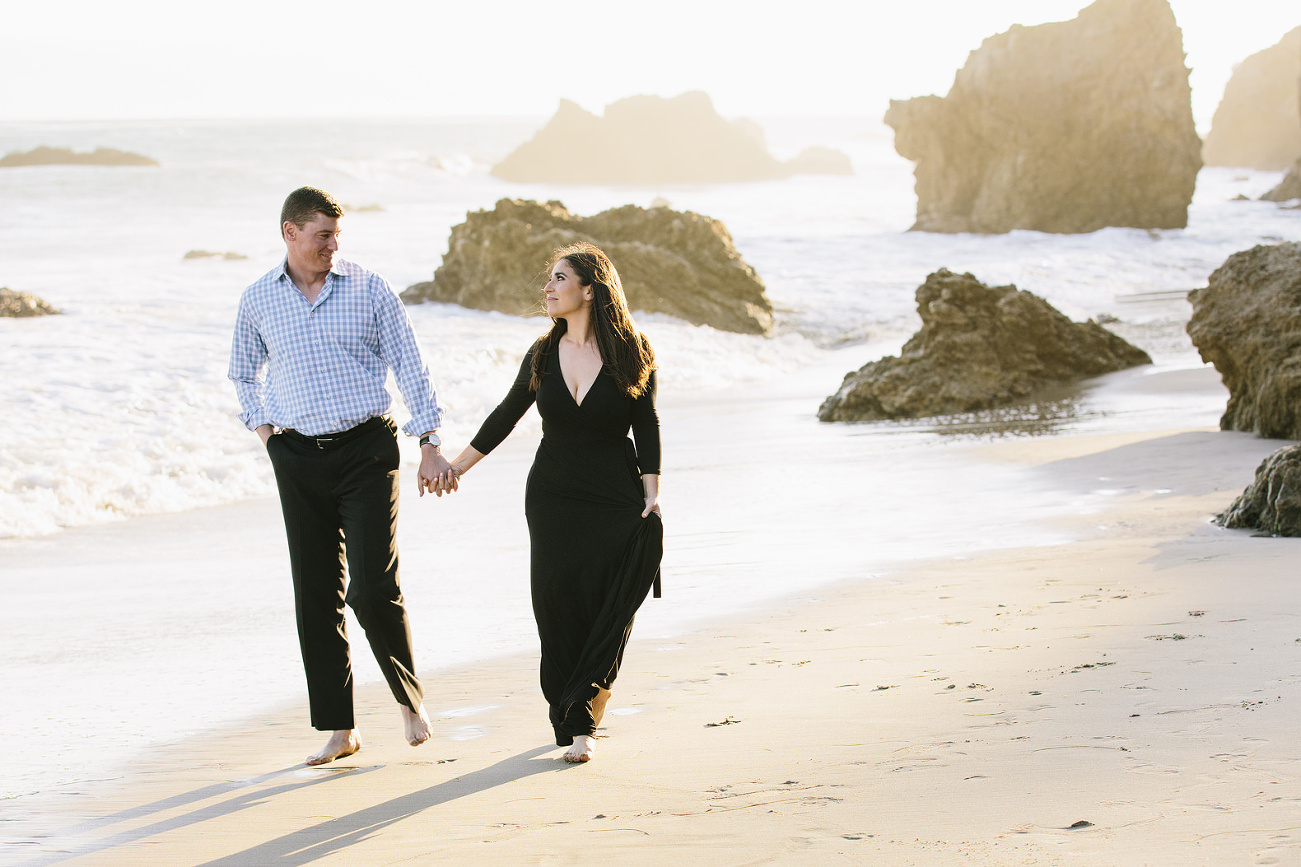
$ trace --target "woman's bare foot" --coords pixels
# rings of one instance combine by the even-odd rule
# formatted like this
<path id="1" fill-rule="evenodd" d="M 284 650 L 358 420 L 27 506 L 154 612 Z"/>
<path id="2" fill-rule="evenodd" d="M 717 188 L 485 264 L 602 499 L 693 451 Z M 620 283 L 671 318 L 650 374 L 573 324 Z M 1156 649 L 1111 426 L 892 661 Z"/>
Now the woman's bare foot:
<path id="1" fill-rule="evenodd" d="M 319 751 L 306 759 L 306 765 L 322 765 L 353 754 L 361 749 L 362 743 L 355 729 L 353 730 L 335 730 L 326 745 Z"/>
<path id="2" fill-rule="evenodd" d="M 592 711 L 595 726 L 600 726 L 605 712 L 606 706 L 611 696 L 611 690 L 598 687 L 598 693 L 592 700 Z"/>
<path id="3" fill-rule="evenodd" d="M 574 737 L 573 743 L 564 756 L 565 762 L 576 763 L 589 762 L 594 756 L 595 738 L 590 736 L 579 736 Z"/>
<path id="4" fill-rule="evenodd" d="M 430 723 L 422 704 L 415 712 L 404 705 L 400 705 L 404 722 L 405 734 L 408 743 L 412 746 L 419 746 L 431 738 Z"/>

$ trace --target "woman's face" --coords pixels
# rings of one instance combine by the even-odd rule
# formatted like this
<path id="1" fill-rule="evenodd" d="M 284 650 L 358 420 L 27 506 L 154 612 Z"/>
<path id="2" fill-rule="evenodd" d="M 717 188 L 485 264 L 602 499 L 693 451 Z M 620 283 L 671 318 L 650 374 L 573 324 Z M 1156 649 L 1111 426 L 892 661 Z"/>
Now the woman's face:
<path id="1" fill-rule="evenodd" d="M 550 278 L 543 291 L 548 315 L 553 319 L 560 318 L 584 308 L 589 307 L 592 299 L 592 289 L 590 285 L 583 287 L 567 259 L 561 258 L 552 268 Z"/>

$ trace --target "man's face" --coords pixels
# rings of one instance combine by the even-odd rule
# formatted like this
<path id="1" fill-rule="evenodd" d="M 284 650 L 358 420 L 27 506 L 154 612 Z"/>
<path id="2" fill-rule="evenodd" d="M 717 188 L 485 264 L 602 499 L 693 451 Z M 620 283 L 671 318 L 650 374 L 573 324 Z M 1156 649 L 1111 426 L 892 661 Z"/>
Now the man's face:
<path id="1" fill-rule="evenodd" d="M 324 273 L 330 270 L 339 248 L 340 218 L 318 213 L 301 228 L 288 221 L 284 224 L 284 233 L 291 265 L 312 273 Z"/>

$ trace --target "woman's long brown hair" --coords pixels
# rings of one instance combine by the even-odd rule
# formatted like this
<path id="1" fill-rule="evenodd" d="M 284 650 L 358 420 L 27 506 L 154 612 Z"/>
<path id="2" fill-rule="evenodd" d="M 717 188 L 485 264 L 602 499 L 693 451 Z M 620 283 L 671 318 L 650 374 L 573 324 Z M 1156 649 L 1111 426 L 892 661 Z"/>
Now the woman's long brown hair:
<path id="1" fill-rule="evenodd" d="M 582 242 L 556 249 L 552 256 L 548 276 L 560 261 L 566 260 L 583 286 L 592 288 L 590 315 L 601 360 L 620 388 L 632 398 L 640 397 L 646 391 L 651 373 L 655 368 L 655 355 L 646 338 L 637 331 L 632 319 L 617 271 L 607 255 L 593 244 Z M 530 389 L 535 392 L 539 388 L 549 354 L 556 350 L 560 338 L 567 329 L 567 321 L 558 318 L 550 330 L 537 341 L 532 359 Z"/>

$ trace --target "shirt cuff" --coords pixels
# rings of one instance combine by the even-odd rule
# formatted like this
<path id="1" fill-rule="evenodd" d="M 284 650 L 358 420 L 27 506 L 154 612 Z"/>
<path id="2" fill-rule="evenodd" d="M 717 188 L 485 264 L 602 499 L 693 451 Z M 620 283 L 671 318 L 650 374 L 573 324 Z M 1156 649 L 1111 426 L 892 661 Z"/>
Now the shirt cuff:
<path id="1" fill-rule="evenodd" d="M 402 428 L 405 433 L 410 436 L 419 436 L 431 431 L 437 431 L 442 425 L 442 411 L 437 409 L 431 412 L 412 417 Z"/>
<path id="2" fill-rule="evenodd" d="M 257 428 L 263 425 L 271 425 L 272 423 L 269 419 L 262 415 L 248 415 L 242 417 L 247 428 L 251 431 L 256 431 Z"/>

